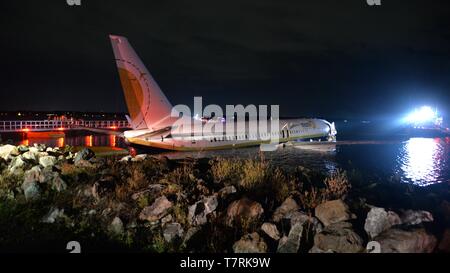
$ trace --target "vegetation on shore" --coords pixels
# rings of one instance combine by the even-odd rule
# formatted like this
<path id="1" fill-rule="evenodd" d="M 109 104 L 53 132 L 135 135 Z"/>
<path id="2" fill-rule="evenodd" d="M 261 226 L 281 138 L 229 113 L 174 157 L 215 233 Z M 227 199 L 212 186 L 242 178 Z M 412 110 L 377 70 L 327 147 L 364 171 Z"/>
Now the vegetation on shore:
<path id="1" fill-rule="evenodd" d="M 226 158 L 172 160 L 144 155 L 133 157 L 96 157 L 94 152 L 87 149 L 75 151 L 69 147 L 62 149 L 40 146 L 30 147 L 0 146 L 0 251 L 66 251 L 65 244 L 70 241 L 79 241 L 85 251 L 208 252 L 363 252 L 371 236 L 375 237 L 382 233 L 374 232 L 381 227 L 368 226 L 366 217 L 373 209 L 358 196 L 363 187 L 353 186 L 346 172 L 340 170 L 324 175 L 299 166 L 292 172 L 287 172 L 260 158 L 250 159 Z M 406 214 L 400 214 L 401 222 L 383 226 L 382 231 L 387 232 L 394 226 L 411 226 L 411 221 L 402 220 Z M 428 214 L 422 217 L 417 216 L 413 226 L 428 224 L 430 220 Z M 427 252 L 437 244 L 427 232 L 428 248 L 420 249 Z M 344 243 L 332 243 L 340 241 L 342 236 Z"/>

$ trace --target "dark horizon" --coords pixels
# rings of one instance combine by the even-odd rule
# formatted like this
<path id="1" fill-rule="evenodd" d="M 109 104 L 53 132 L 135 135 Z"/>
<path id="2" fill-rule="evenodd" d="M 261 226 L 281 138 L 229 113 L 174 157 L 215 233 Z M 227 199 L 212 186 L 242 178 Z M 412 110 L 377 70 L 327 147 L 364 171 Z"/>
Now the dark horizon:
<path id="1" fill-rule="evenodd" d="M 133 1 L 133 3 L 116 1 L 82 1 L 81 7 L 69 7 L 64 0 L 56 1 L 11 1 L 1 3 L 2 40 L 1 51 L 9 53 L 3 57 L 2 90 L 0 94 L 0 111 L 22 110 L 47 111 L 127 112 L 108 35 L 113 34 L 126 36 L 172 104 L 193 104 L 193 96 L 203 96 L 203 104 L 280 104 L 280 116 L 310 116 L 371 119 L 391 118 L 424 104 L 439 108 L 447 118 L 450 111 L 450 2 L 441 0 L 385 1 L 378 7 L 367 6 L 366 0 L 338 1 L 247 1 L 243 3 L 235 1 L 172 1 L 169 5 L 164 1 Z"/>

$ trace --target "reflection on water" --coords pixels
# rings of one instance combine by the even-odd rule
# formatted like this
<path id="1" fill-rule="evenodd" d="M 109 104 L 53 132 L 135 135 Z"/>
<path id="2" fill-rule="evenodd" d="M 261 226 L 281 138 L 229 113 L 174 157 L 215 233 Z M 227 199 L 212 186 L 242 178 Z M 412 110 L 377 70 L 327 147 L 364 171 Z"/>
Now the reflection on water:
<path id="1" fill-rule="evenodd" d="M 44 144 L 48 146 L 55 147 L 62 147 L 66 145 L 73 146 L 81 146 L 90 147 L 97 146 L 120 147 L 125 147 L 123 139 L 122 139 L 115 135 L 83 135 L 79 136 L 68 136 L 57 138 L 30 138 L 21 140 L 16 143 L 19 144 L 27 145 L 27 146 L 36 144 Z"/>
<path id="2" fill-rule="evenodd" d="M 435 183 L 443 182 L 444 178 L 442 172 L 448 171 L 446 167 L 449 154 L 448 145 L 445 141 L 439 138 L 434 139 L 430 138 L 412 138 L 403 145 L 397 160 L 403 173 L 402 180 L 413 183 L 420 186 L 424 186 Z"/>

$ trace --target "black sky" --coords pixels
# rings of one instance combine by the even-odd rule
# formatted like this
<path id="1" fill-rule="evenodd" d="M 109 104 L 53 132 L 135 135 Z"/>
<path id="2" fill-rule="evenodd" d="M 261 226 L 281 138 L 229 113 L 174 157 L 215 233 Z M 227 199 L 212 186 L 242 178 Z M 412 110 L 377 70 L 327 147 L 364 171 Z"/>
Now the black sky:
<path id="1" fill-rule="evenodd" d="M 108 34 L 116 34 L 126 36 L 172 103 L 192 104 L 193 96 L 203 96 L 204 103 L 227 104 L 280 104 L 281 114 L 287 116 L 362 117 L 380 118 L 398 114 L 420 104 L 430 104 L 450 113 L 450 0 L 382 0 L 382 7 L 369 7 L 364 0 L 286 0 L 225 1 L 219 0 L 104 1 L 96 0 L 82 0 L 81 7 L 69 7 L 64 0 L 42 1 L 22 1 L 2 1 L 0 5 L 2 67 L 1 75 L 0 110 L 64 110 L 122 112 L 126 110 Z"/>

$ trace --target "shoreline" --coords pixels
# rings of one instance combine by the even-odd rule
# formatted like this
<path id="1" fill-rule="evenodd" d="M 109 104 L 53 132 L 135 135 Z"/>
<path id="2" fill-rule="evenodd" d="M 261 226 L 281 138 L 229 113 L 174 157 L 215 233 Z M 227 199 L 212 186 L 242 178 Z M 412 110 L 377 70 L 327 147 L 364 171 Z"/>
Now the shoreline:
<path id="1" fill-rule="evenodd" d="M 87 252 L 125 252 L 264 253 L 319 253 L 326 252 L 349 253 L 365 253 L 369 242 L 378 241 L 383 252 L 450 252 L 450 207 L 448 185 L 435 185 L 428 194 L 421 194 L 424 189 L 396 182 L 370 184 L 358 178 L 358 174 L 337 171 L 329 176 L 298 166 L 291 172 L 280 169 L 259 158 L 251 159 L 200 158 L 171 160 L 166 157 L 157 158 L 149 155 L 123 156 L 128 151 L 95 148 L 91 150 L 80 147 L 49 148 L 42 145 L 24 146 L 2 145 L 0 151 L 0 252 L 66 252 L 65 244 L 76 238 Z"/>

